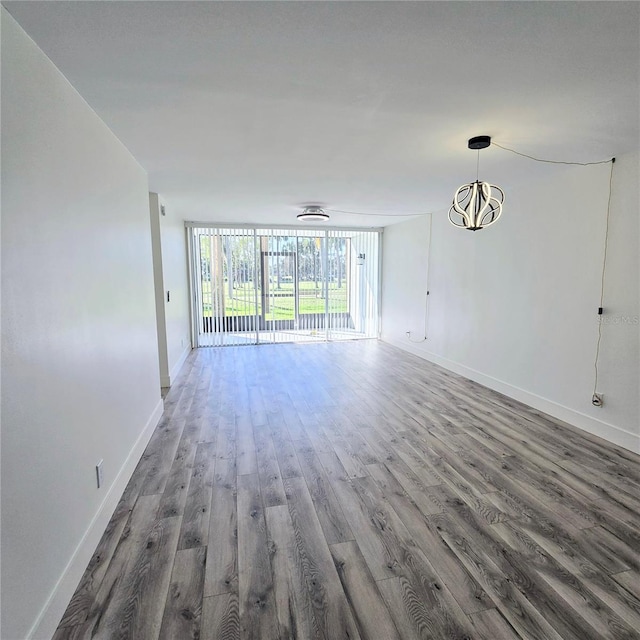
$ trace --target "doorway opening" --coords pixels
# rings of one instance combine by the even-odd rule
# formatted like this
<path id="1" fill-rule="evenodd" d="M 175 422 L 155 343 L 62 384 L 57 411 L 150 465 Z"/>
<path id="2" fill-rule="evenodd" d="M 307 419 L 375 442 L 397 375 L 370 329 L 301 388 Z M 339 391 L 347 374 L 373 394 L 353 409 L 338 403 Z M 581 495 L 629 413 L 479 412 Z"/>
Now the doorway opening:
<path id="1" fill-rule="evenodd" d="M 194 347 L 287 342 L 326 341 L 377 337 L 379 321 L 380 262 L 379 258 L 380 230 L 367 230 L 240 227 L 207 226 L 187 223 L 188 234 Z"/>

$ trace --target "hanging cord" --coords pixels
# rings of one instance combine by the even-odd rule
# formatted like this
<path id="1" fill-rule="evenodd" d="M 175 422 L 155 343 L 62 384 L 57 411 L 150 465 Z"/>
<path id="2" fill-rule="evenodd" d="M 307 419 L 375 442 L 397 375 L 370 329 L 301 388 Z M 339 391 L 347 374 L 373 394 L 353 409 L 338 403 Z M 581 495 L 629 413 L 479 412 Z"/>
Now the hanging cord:
<path id="1" fill-rule="evenodd" d="M 588 166 L 593 165 L 606 164 L 613 161 L 612 160 L 608 160 L 592 162 L 574 162 L 560 161 L 544 159 L 537 158 L 514 150 L 503 146 L 499 144 L 492 140 L 491 145 L 523 157 L 539 162 L 555 164 L 569 165 Z"/>
<path id="2" fill-rule="evenodd" d="M 598 368 L 603 324 L 602 320 L 606 270 L 607 253 L 608 247 L 609 227 L 612 192 L 613 170 L 613 166 L 615 162 L 615 157 L 610 160 L 591 162 L 572 162 L 543 159 L 519 152 L 492 141 L 493 145 L 499 148 L 517 155 L 539 162 L 554 164 L 568 165 L 587 166 L 606 164 L 611 163 L 609 182 L 609 192 L 607 205 L 603 259 L 600 293 L 600 302 L 598 310 L 599 321 L 598 324 L 598 334 L 594 364 L 594 385 L 592 399 L 592 404 L 599 407 L 602 406 L 602 399 L 596 395 L 598 387 Z"/>
<path id="3" fill-rule="evenodd" d="M 607 252 L 608 248 L 609 226 L 611 204 L 612 192 L 613 167 L 615 162 L 615 157 L 611 161 L 611 166 L 609 182 L 609 192 L 605 228 L 605 234 L 603 260 L 601 280 L 600 302 L 599 309 L 598 335 L 594 365 L 595 374 L 594 381 L 594 387 L 593 391 L 594 397 L 597 392 L 598 380 L 598 366 L 601 340 L 602 336 L 602 313 L 604 298 Z"/>

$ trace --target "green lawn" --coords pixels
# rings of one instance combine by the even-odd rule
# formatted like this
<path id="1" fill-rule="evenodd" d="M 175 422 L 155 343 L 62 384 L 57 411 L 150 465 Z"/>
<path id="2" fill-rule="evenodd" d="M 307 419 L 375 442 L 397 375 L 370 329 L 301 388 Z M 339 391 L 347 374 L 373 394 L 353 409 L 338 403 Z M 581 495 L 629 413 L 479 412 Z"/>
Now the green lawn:
<path id="1" fill-rule="evenodd" d="M 235 287 L 233 291 L 233 297 L 229 298 L 226 282 L 224 293 L 225 316 L 238 316 L 255 315 L 255 294 L 252 281 Z M 285 282 L 281 284 L 281 288 L 277 289 L 273 283 L 270 290 L 270 309 L 266 316 L 267 320 L 275 320 L 294 319 L 294 284 Z M 299 282 L 299 314 L 323 313 L 325 309 L 325 300 L 321 286 L 316 290 L 314 282 Z M 338 288 L 336 283 L 330 283 L 329 290 L 329 309 L 331 313 L 346 313 L 348 309 L 346 283 L 342 282 L 342 287 Z M 203 315 L 209 318 L 212 314 L 211 305 L 209 301 L 211 282 L 203 282 L 202 286 L 204 303 L 203 308 Z M 258 290 L 258 310 L 261 314 L 261 296 Z"/>

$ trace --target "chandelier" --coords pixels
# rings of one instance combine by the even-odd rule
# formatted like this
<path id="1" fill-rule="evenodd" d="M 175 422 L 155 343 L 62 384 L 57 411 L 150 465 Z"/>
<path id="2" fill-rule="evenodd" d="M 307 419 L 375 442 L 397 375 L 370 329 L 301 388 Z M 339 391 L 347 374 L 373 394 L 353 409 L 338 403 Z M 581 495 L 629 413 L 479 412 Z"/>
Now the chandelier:
<path id="1" fill-rule="evenodd" d="M 478 152 L 476 181 L 463 185 L 456 190 L 448 216 L 450 221 L 454 226 L 474 231 L 485 228 L 496 222 L 501 215 L 504 198 L 504 192 L 498 187 L 487 182 L 479 181 L 479 151 L 489 146 L 491 142 L 490 136 L 478 136 L 468 140 L 468 147 Z"/>

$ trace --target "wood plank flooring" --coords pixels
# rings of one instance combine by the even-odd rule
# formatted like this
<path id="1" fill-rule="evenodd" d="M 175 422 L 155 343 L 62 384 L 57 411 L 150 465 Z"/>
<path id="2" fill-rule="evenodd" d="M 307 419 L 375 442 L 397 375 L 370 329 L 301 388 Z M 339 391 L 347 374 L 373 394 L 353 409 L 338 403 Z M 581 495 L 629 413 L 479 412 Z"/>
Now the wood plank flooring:
<path id="1" fill-rule="evenodd" d="M 178 381 L 165 398 L 165 412 L 62 619 L 54 639 L 166 640 L 414 640 L 563 640 L 640 639 L 640 457 L 560 422 L 497 393 L 385 344 L 366 342 L 201 349 L 191 354 Z"/>

